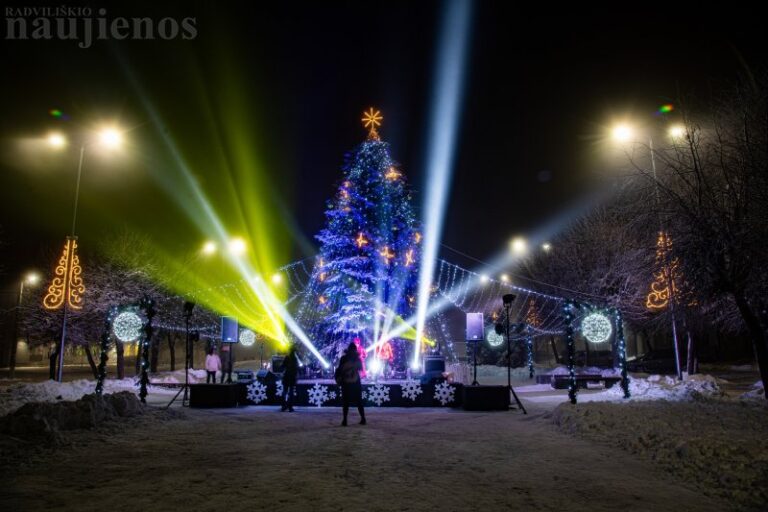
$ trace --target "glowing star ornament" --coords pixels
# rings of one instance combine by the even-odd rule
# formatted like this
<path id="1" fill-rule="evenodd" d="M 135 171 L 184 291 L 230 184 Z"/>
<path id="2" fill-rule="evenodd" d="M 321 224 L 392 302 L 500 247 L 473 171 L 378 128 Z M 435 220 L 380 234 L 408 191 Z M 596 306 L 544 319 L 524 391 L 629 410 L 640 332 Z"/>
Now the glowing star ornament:
<path id="1" fill-rule="evenodd" d="M 379 252 L 386 264 L 389 264 L 395 257 L 395 253 L 388 247 L 390 246 L 384 246 Z"/>
<path id="2" fill-rule="evenodd" d="M 390 181 L 395 181 L 399 179 L 402 175 L 394 166 L 390 166 L 388 170 L 384 175 L 385 178 Z"/>
<path id="3" fill-rule="evenodd" d="M 369 243 L 362 232 L 359 232 L 358 236 L 355 241 L 356 244 L 358 248 L 362 248 Z"/>
<path id="4" fill-rule="evenodd" d="M 116 338 L 122 342 L 129 343 L 138 340 L 141 335 L 141 330 L 143 326 L 143 322 L 140 316 L 136 313 L 132 311 L 124 311 L 116 316 L 112 324 L 112 331 Z"/>
<path id="5" fill-rule="evenodd" d="M 415 263 L 414 251 L 413 249 L 409 249 L 405 254 L 405 265 L 406 267 L 410 267 L 413 263 Z"/>
<path id="6" fill-rule="evenodd" d="M 239 341 L 242 346 L 249 347 L 255 343 L 256 339 L 256 335 L 252 330 L 248 329 L 242 329 L 239 335 Z"/>
<path id="7" fill-rule="evenodd" d="M 608 341 L 613 331 L 612 325 L 610 319 L 605 315 L 601 313 L 590 313 L 581 321 L 581 329 L 582 333 L 587 340 L 592 343 L 602 343 Z"/>
<path id="8" fill-rule="evenodd" d="M 65 306 L 75 310 L 81 309 L 83 305 L 83 296 L 85 289 L 82 277 L 82 270 L 77 253 L 77 237 L 68 237 L 58 264 L 54 272 L 54 277 L 43 300 L 43 305 L 46 309 L 55 310 Z"/>
<path id="9" fill-rule="evenodd" d="M 375 110 L 372 106 L 368 112 L 364 112 L 362 120 L 363 124 L 365 128 L 369 128 L 369 139 L 380 140 L 376 128 L 381 125 L 381 121 L 384 119 L 379 110 Z"/>

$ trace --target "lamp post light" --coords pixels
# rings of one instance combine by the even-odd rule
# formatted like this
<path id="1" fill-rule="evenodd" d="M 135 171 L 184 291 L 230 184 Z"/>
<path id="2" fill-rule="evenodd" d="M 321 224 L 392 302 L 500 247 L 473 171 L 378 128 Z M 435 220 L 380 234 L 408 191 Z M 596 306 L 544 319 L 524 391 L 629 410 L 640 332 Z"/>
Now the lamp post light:
<path id="1" fill-rule="evenodd" d="M 46 296 L 43 301 L 43 305 L 46 309 L 53 310 L 62 309 L 62 318 L 61 339 L 59 347 L 57 381 L 62 383 L 63 377 L 64 352 L 66 337 L 66 332 L 69 309 L 82 309 L 82 296 L 85 290 L 82 278 L 82 270 L 77 253 L 77 246 L 76 225 L 83 165 L 86 147 L 91 145 L 91 138 L 81 142 L 80 146 L 74 200 L 71 230 L 71 234 L 67 236 L 63 252 Z M 120 147 L 123 142 L 122 132 L 113 127 L 105 127 L 96 133 L 94 144 L 109 150 L 114 150 Z M 66 147 L 68 142 L 65 136 L 59 133 L 51 133 L 47 138 L 47 142 L 53 149 L 60 150 Z"/>
<path id="2" fill-rule="evenodd" d="M 19 291 L 14 322 L 14 334 L 10 348 L 9 369 L 9 378 L 11 379 L 15 378 L 15 373 L 17 349 L 19 331 L 20 315 L 21 306 L 23 301 L 23 297 L 25 286 L 36 286 L 40 280 L 40 275 L 35 272 L 29 272 L 19 281 Z"/>
<path id="3" fill-rule="evenodd" d="M 669 302 L 675 359 L 676 377 L 682 381 L 682 371 L 680 360 L 676 320 L 675 302 L 676 304 L 674 281 L 671 270 L 671 263 L 669 259 L 669 252 L 666 241 L 667 237 L 663 218 L 660 211 L 661 200 L 653 140 L 652 136 L 648 134 L 648 145 L 650 154 L 652 174 L 654 185 L 656 205 L 660 233 L 664 238 L 663 262 L 665 275 L 669 292 Z M 616 125 L 612 131 L 613 138 L 618 142 L 623 143 L 635 142 L 634 131 L 628 124 Z M 685 135 L 685 127 L 678 125 L 673 125 L 668 130 L 669 137 L 679 138 Z"/>

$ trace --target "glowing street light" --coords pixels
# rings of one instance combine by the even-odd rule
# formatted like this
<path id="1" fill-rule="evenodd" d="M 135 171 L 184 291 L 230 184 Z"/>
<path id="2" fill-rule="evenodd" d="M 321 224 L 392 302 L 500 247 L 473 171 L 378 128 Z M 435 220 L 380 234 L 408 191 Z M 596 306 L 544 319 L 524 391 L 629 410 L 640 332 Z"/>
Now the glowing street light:
<path id="1" fill-rule="evenodd" d="M 626 142 L 630 141 L 633 135 L 633 131 L 632 127 L 626 124 L 619 124 L 613 128 L 612 133 L 613 139 L 619 142 Z"/>
<path id="2" fill-rule="evenodd" d="M 510 249 L 512 253 L 518 256 L 524 254 L 527 250 L 527 241 L 522 237 L 516 237 L 511 240 L 510 245 Z"/>
<path id="3" fill-rule="evenodd" d="M 245 253 L 246 249 L 246 242 L 241 238 L 237 237 L 230 240 L 228 246 L 230 253 L 236 256 L 239 256 Z"/>
<path id="4" fill-rule="evenodd" d="M 500 276 L 500 280 L 505 283 L 508 283 L 509 281 L 509 277 L 507 274 L 503 274 Z"/>
<path id="5" fill-rule="evenodd" d="M 95 139 L 87 138 L 81 142 L 80 147 L 74 199 L 71 234 L 66 238 L 62 259 L 64 263 L 59 265 L 57 272 L 61 269 L 64 279 L 57 277 L 52 281 L 49 291 L 42 302 L 45 308 L 53 310 L 63 308 L 61 338 L 59 349 L 57 380 L 62 383 L 63 377 L 64 353 L 66 337 L 68 312 L 68 308 L 80 309 L 82 305 L 82 295 L 85 290 L 82 277 L 82 270 L 77 253 L 77 246 L 76 225 L 83 164 L 86 146 L 96 145 L 109 149 L 116 149 L 123 143 L 122 133 L 114 127 L 107 127 L 96 133 Z M 63 134 L 51 133 L 47 138 L 48 144 L 54 149 L 60 149 L 67 145 L 67 141 Z"/>
<path id="6" fill-rule="evenodd" d="M 98 139 L 101 146 L 107 149 L 117 149 L 122 145 L 123 141 L 123 136 L 121 132 L 116 129 L 112 127 L 108 127 L 101 130 L 98 134 Z"/>
<path id="7" fill-rule="evenodd" d="M 681 125 L 674 125 L 669 128 L 668 132 L 669 136 L 673 139 L 679 139 L 684 137 L 686 133 L 685 127 Z"/>
<path id="8" fill-rule="evenodd" d="M 544 243 L 543 243 L 541 247 L 544 252 L 549 253 L 552 249 L 552 245 L 548 242 Z"/>
<path id="9" fill-rule="evenodd" d="M 214 255 L 217 251 L 217 246 L 215 242 L 211 241 L 206 241 L 208 242 L 205 242 L 202 248 L 202 253 L 207 256 Z"/>
<path id="10" fill-rule="evenodd" d="M 59 149 L 65 147 L 67 142 L 66 138 L 62 134 L 57 132 L 53 132 L 48 135 L 46 139 L 49 146 L 55 149 Z"/>
<path id="11" fill-rule="evenodd" d="M 484 274 L 481 274 L 480 276 L 480 280 L 482 284 L 488 283 L 489 279 L 489 276 Z"/>
<path id="12" fill-rule="evenodd" d="M 20 280 L 19 287 L 19 292 L 17 305 L 15 313 L 14 326 L 14 334 L 11 346 L 11 351 L 9 363 L 9 378 L 13 379 L 15 376 L 16 356 L 17 352 L 18 336 L 18 329 L 20 318 L 20 312 L 23 299 L 23 294 L 26 286 L 35 286 L 40 282 L 41 276 L 35 271 L 29 272 Z"/>

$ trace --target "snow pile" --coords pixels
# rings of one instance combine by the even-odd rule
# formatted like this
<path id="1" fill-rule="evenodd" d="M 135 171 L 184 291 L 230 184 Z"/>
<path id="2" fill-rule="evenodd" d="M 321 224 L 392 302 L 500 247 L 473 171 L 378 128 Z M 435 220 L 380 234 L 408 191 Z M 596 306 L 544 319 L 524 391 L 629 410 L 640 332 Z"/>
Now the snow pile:
<path id="1" fill-rule="evenodd" d="M 150 376 L 150 380 L 152 383 L 173 384 L 185 384 L 185 370 L 176 370 L 172 372 L 161 372 L 155 373 Z M 203 369 L 189 369 L 189 384 L 200 383 L 205 383 L 207 376 L 207 372 Z"/>
<path id="2" fill-rule="evenodd" d="M 756 399 L 765 400 L 765 393 L 764 386 L 762 381 L 757 381 L 753 386 L 751 390 L 741 395 L 741 398 L 746 399 Z"/>
<path id="3" fill-rule="evenodd" d="M 562 432 L 619 447 L 633 454 L 651 461 L 675 477 L 689 482 L 699 487 L 705 494 L 719 496 L 739 505 L 765 510 L 768 506 L 768 406 L 763 403 L 702 399 L 694 402 L 670 401 L 610 403 L 561 404 L 553 413 L 553 422 Z"/>
<path id="4" fill-rule="evenodd" d="M 120 417 L 133 417 L 144 413 L 145 407 L 132 392 L 125 391 L 112 394 L 107 394 L 100 397 L 94 394 L 87 395 L 76 401 L 64 401 L 56 403 L 39 402 L 27 403 L 13 413 L 0 418 L 0 432 L 9 435 L 19 437 L 53 434 L 61 431 L 93 428 L 106 421 L 113 420 Z"/>
<path id="5" fill-rule="evenodd" d="M 49 380 L 37 383 L 25 383 L 12 385 L 0 390 L 0 416 L 6 415 L 31 402 L 41 402 L 72 401 L 80 398 L 95 391 L 96 384 L 94 380 L 81 379 L 69 382 L 61 383 Z M 122 391 L 136 392 L 138 388 L 133 378 L 119 380 L 106 380 L 104 386 L 104 393 L 114 393 Z"/>
<path id="6" fill-rule="evenodd" d="M 632 399 L 641 400 L 668 400 L 672 401 L 695 400 L 705 397 L 713 398 L 726 396 L 720 385 L 721 380 L 709 375 L 697 374 L 685 377 L 683 381 L 679 381 L 673 376 L 651 375 L 644 378 L 630 377 L 630 393 Z M 623 391 L 618 383 L 600 394 L 603 398 L 612 399 L 623 399 Z"/>

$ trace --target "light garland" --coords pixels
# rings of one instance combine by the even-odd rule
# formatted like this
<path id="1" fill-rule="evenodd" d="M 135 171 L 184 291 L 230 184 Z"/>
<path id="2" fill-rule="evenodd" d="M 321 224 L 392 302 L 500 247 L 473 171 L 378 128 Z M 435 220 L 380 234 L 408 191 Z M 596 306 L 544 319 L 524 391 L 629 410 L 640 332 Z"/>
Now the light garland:
<path id="1" fill-rule="evenodd" d="M 58 265 L 54 272 L 54 277 L 43 300 L 44 309 L 55 310 L 67 305 L 71 309 L 78 310 L 82 308 L 85 289 L 82 277 L 82 269 L 77 252 L 77 237 L 67 237 Z"/>

